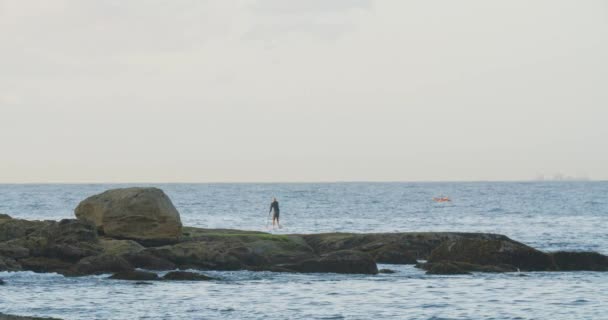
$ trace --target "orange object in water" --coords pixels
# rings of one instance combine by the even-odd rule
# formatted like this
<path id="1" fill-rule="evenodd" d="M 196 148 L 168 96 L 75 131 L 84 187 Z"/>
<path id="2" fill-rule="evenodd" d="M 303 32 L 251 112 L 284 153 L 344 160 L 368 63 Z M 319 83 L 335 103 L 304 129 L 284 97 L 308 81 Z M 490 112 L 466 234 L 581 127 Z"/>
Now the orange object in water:
<path id="1" fill-rule="evenodd" d="M 448 197 L 438 197 L 440 198 L 435 197 L 432 199 L 436 202 L 449 202 L 452 200 Z"/>

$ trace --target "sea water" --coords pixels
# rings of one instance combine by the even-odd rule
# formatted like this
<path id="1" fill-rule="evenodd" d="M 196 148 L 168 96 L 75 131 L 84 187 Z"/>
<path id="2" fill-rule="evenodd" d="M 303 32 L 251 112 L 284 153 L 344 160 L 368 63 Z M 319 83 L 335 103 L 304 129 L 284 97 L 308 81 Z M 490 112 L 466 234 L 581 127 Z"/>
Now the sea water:
<path id="1" fill-rule="evenodd" d="M 206 282 L 157 282 L 145 284 L 105 279 L 108 275 L 68 278 L 55 274 L 38 274 L 30 272 L 0 272 L 7 285 L 0 286 L 0 312 L 24 315 L 51 316 L 66 319 L 435 319 L 608 319 L 608 272 L 538 272 L 444 276 L 431 276 L 412 266 L 378 265 L 398 271 L 394 274 L 366 275 L 302 274 L 238 271 L 227 272 L 209 271 L 203 272 L 220 280 Z M 180 212 L 184 225 L 211 228 L 231 228 L 267 231 L 270 200 L 276 196 L 280 203 L 283 228 L 269 232 L 277 233 L 442 231 L 490 232 L 503 234 L 542 250 L 591 250 L 608 254 L 608 182 L 455 182 L 451 183 L 344 183 L 310 184 L 151 184 L 166 191 Z M 27 219 L 60 219 L 73 217 L 73 210 L 82 199 L 110 188 L 133 186 L 100 184 L 80 185 L 55 184 L 0 185 L 0 212 Z M 452 202 L 436 203 L 431 199 L 441 195 L 450 197 Z"/>

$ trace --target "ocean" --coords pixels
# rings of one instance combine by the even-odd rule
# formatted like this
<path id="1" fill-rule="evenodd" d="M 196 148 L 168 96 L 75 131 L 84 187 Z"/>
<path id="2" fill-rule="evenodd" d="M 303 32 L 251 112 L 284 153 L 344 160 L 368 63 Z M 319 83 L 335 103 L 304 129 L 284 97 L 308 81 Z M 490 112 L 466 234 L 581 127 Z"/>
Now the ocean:
<path id="1" fill-rule="evenodd" d="M 68 278 L 55 274 L 38 274 L 30 272 L 0 272 L 0 277 L 8 283 L 0 288 L 0 312 L 24 315 L 50 316 L 66 319 L 435 319 L 608 319 L 608 272 L 538 272 L 444 276 L 428 275 L 412 266 L 378 265 L 398 272 L 393 274 L 367 275 L 304 274 L 238 271 L 205 273 L 221 279 L 216 281 L 191 283 L 157 282 L 150 285 L 137 285 L 131 282 L 106 280 L 107 275 Z M 184 225 L 209 228 L 228 228 L 267 231 L 269 203 L 276 196 L 280 203 L 283 228 L 269 232 L 280 233 L 448 231 L 500 233 L 541 250 L 590 250 L 608 254 L 608 182 L 571 182 L 328 183 L 206 184 L 136 184 L 159 187 L 167 193 L 180 213 Z M 86 197 L 111 188 L 133 186 L 129 184 L 0 184 L 0 212 L 22 219 L 53 219 L 74 218 L 73 209 Z M 450 197 L 452 202 L 436 203 L 431 198 L 444 195 Z"/>

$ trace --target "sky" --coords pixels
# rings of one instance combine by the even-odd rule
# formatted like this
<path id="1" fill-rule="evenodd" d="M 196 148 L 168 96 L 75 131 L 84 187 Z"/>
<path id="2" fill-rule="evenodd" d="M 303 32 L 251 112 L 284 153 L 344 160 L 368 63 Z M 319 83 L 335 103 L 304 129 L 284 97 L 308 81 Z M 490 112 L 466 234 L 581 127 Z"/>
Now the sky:
<path id="1" fill-rule="evenodd" d="M 0 0 L 0 183 L 183 182 L 447 181 L 528 180 L 558 174 L 608 181 L 608 1 L 521 0 L 503 1 L 471 0 L 458 1 L 344 0 L 216 0 L 129 1 L 119 0 Z"/>

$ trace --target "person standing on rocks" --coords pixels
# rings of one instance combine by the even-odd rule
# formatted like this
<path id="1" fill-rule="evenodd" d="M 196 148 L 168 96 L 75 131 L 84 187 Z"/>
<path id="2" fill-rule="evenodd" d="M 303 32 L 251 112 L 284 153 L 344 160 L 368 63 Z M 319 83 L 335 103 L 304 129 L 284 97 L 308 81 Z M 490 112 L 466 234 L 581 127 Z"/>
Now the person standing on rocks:
<path id="1" fill-rule="evenodd" d="M 278 227 L 281 228 L 279 221 L 279 215 L 280 213 L 279 204 L 276 198 L 273 198 L 273 200 L 270 205 L 270 209 L 269 213 L 272 212 L 273 212 L 272 219 L 272 224 L 274 230 L 275 224 L 275 220 Z"/>

